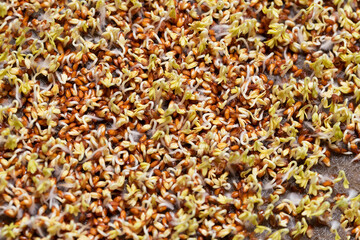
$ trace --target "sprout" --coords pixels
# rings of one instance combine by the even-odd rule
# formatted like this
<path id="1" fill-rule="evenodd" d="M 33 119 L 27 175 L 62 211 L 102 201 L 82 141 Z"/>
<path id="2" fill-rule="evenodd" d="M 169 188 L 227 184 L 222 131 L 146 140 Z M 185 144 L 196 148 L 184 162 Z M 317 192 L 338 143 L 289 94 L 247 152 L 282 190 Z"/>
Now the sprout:
<path id="1" fill-rule="evenodd" d="M 51 180 L 39 180 L 34 177 L 33 180 L 35 183 L 37 187 L 36 186 L 36 191 L 41 194 L 47 192 L 53 184 Z"/>
<path id="2" fill-rule="evenodd" d="M 52 23 L 53 26 L 51 27 L 50 28 L 49 32 L 45 32 L 47 38 L 52 47 L 56 50 L 57 50 L 57 48 L 55 42 L 55 41 L 59 39 L 64 30 L 65 29 L 58 24 L 54 24 Z"/>
<path id="3" fill-rule="evenodd" d="M 5 148 L 10 150 L 14 150 L 17 146 L 18 141 L 19 139 L 14 135 L 9 135 L 7 138 L 5 145 Z"/>
<path id="4" fill-rule="evenodd" d="M 157 56 L 155 54 L 151 54 L 149 60 L 148 70 L 150 71 L 153 70 L 153 72 L 156 68 L 155 64 L 157 60 Z"/>
<path id="5" fill-rule="evenodd" d="M 281 70 L 283 71 L 281 75 L 281 76 L 285 76 L 285 75 L 293 66 L 293 61 L 289 59 L 288 59 L 286 63 L 281 66 Z"/>
<path id="6" fill-rule="evenodd" d="M 266 231 L 269 233 L 270 233 L 273 231 L 269 228 L 264 226 L 258 225 L 254 231 L 256 233 L 262 233 Z"/>
<path id="7" fill-rule="evenodd" d="M 206 50 L 208 38 L 208 32 L 207 30 L 203 30 L 200 34 L 200 42 L 198 46 L 199 50 L 199 52 L 200 54 L 204 52 Z M 184 44 L 184 40 L 181 41 L 183 41 L 182 44 Z"/>
<path id="8" fill-rule="evenodd" d="M 270 122 L 269 128 L 270 130 L 274 130 L 280 126 L 280 122 L 281 122 L 283 118 L 278 116 L 278 115 L 275 114 L 275 115 L 271 117 Z"/>
<path id="9" fill-rule="evenodd" d="M 119 176 L 117 180 L 114 182 L 110 184 L 109 183 L 109 188 L 110 190 L 121 189 L 123 186 L 125 182 L 125 177 L 123 176 Z"/>
<path id="10" fill-rule="evenodd" d="M 85 150 L 83 143 L 81 141 L 80 145 L 79 143 L 75 143 L 74 146 L 75 150 L 74 148 L 73 154 L 75 154 L 79 155 L 78 160 L 80 161 L 84 158 Z"/>
<path id="11" fill-rule="evenodd" d="M 48 223 L 48 225 L 47 230 L 50 235 L 53 236 L 57 235 L 61 229 L 62 224 L 56 219 L 52 218 L 54 219 L 51 219 Z"/>
<path id="12" fill-rule="evenodd" d="M 236 19 L 232 24 L 232 25 L 228 30 L 232 37 L 239 37 L 240 35 L 244 35 L 248 34 L 248 37 L 253 37 L 255 36 L 257 31 L 258 31 L 259 24 L 256 19 L 246 19 L 244 22 L 239 25 L 239 23 Z"/>
<path id="13" fill-rule="evenodd" d="M 0 17 L 3 18 L 7 15 L 8 10 L 9 6 L 7 3 L 3 2 L 1 3 L 0 4 Z"/>
<path id="14" fill-rule="evenodd" d="M 20 121 L 16 115 L 10 115 L 12 116 L 8 118 L 8 121 L 9 125 L 13 127 L 17 130 L 18 130 L 22 128 L 23 128 L 23 125 Z"/>
<path id="15" fill-rule="evenodd" d="M 114 239 L 122 235 L 122 233 L 119 229 L 115 229 L 110 231 L 109 232 L 109 239 Z"/>
<path id="16" fill-rule="evenodd" d="M 194 30 L 195 32 L 199 32 L 203 31 L 203 30 L 208 28 L 213 22 L 213 18 L 211 16 L 207 16 L 205 17 L 200 21 L 194 21 L 194 22 L 190 24 L 190 29 Z"/>
<path id="17" fill-rule="evenodd" d="M 14 239 L 18 236 L 19 233 L 20 235 L 20 229 L 17 228 L 20 226 L 13 223 L 12 223 L 8 225 L 4 225 L 4 226 L 1 231 L 1 235 L 7 238 Z"/>
<path id="18" fill-rule="evenodd" d="M 332 62 L 326 54 L 324 54 L 314 62 L 309 64 L 312 69 L 314 70 L 315 76 L 320 78 L 321 77 L 324 75 L 324 67 L 327 68 L 333 68 L 334 66 Z"/>
<path id="19" fill-rule="evenodd" d="M 269 239 L 274 240 L 280 240 L 282 239 L 282 235 L 289 233 L 289 229 L 285 228 L 283 229 L 281 229 L 276 231 L 269 236 Z"/>
<path id="20" fill-rule="evenodd" d="M 30 159 L 30 161 L 28 163 L 27 170 L 33 174 L 37 171 L 37 168 L 38 164 L 37 163 L 34 159 Z"/>
<path id="21" fill-rule="evenodd" d="M 168 0 L 165 5 L 168 7 L 169 16 L 174 19 L 176 19 L 176 10 L 175 6 L 176 6 L 175 0 Z"/>
<path id="22" fill-rule="evenodd" d="M 226 83 L 227 79 L 226 75 L 227 75 L 228 70 L 226 66 L 222 65 L 220 68 L 220 71 L 219 76 L 215 81 L 219 84 L 223 83 L 222 82 Z"/>
<path id="23" fill-rule="evenodd" d="M 305 188 L 307 187 L 309 180 L 317 178 L 317 173 L 309 170 L 305 170 L 307 171 L 300 171 L 298 174 L 294 175 L 296 182 L 300 187 Z"/>
<path id="24" fill-rule="evenodd" d="M 26 39 L 25 35 L 29 29 L 30 28 L 25 27 L 27 28 L 22 29 L 21 31 L 21 35 L 16 39 L 15 44 L 17 46 L 19 46 L 20 44 L 20 46 L 24 43 Z"/>
<path id="25" fill-rule="evenodd" d="M 184 33 L 184 29 L 182 29 L 181 36 L 179 40 L 180 45 L 183 49 L 184 48 L 186 47 L 188 43 L 188 39 L 186 37 Z"/>
<path id="26" fill-rule="evenodd" d="M 52 176 L 52 172 L 54 171 L 54 168 L 52 168 L 44 167 L 42 171 L 45 178 L 47 178 L 51 176 Z"/>
<path id="27" fill-rule="evenodd" d="M 7 172 L 5 171 L 1 171 L 0 174 L 0 192 L 2 193 L 7 186 L 8 182 L 6 179 L 7 175 Z"/>
<path id="28" fill-rule="evenodd" d="M 180 95 L 183 91 L 184 92 L 183 88 L 181 88 L 182 84 L 184 80 L 182 77 L 182 75 L 178 75 L 176 71 L 172 71 L 174 72 L 165 72 L 165 77 L 169 78 L 171 80 L 170 83 L 170 89 L 174 90 L 174 91 L 176 95 Z"/>
<path id="29" fill-rule="evenodd" d="M 295 228 L 291 233 L 293 236 L 294 237 L 296 237 L 300 235 L 305 235 L 306 231 L 307 233 L 308 225 L 305 218 L 302 218 L 300 223 L 300 221 L 299 221 L 296 223 Z"/>
<path id="30" fill-rule="evenodd" d="M 334 178 L 334 183 L 336 183 L 342 180 L 342 179 L 344 180 L 343 184 L 344 188 L 348 189 L 349 187 L 349 183 L 347 179 L 344 171 L 342 170 L 338 172 L 340 173 L 339 174 L 337 178 L 335 180 Z"/>
<path id="31" fill-rule="evenodd" d="M 279 14 L 281 10 L 277 9 L 274 6 L 274 5 L 273 1 L 268 9 L 265 4 L 263 8 L 262 7 L 262 11 L 265 15 L 266 13 L 267 18 L 272 19 L 274 20 L 272 21 L 277 21 L 275 20 L 279 19 Z"/>
<path id="32" fill-rule="evenodd" d="M 270 48 L 273 48 L 278 45 L 279 42 L 282 43 L 286 44 L 285 45 L 289 44 L 290 40 L 290 37 L 288 33 L 286 32 L 287 26 L 281 23 L 271 23 L 269 27 L 268 34 L 269 34 L 273 35 L 272 39 L 269 40 L 265 42 Z"/>
<path id="33" fill-rule="evenodd" d="M 66 204 L 65 207 L 65 212 L 67 212 L 75 216 L 77 216 L 80 211 L 79 207 L 80 203 L 78 203 L 78 204 L 74 206 L 75 205 Z"/>

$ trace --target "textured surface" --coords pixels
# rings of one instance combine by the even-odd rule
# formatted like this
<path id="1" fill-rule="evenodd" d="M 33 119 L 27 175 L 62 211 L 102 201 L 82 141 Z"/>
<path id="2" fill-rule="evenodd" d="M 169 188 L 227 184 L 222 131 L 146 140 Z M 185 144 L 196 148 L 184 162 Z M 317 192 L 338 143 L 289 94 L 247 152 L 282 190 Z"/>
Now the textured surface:
<path id="1" fill-rule="evenodd" d="M 360 9 L 357 1 L 287 0 L 264 1 L 198 0 L 156 0 L 152 1 L 132 0 L 45 1 L 41 0 L 0 1 L 0 239 L 76 239 L 83 240 L 116 239 L 152 240 L 269 239 L 333 239 L 360 238 L 360 206 L 358 162 L 350 163 L 360 157 L 358 146 L 360 135 L 360 33 Z"/>

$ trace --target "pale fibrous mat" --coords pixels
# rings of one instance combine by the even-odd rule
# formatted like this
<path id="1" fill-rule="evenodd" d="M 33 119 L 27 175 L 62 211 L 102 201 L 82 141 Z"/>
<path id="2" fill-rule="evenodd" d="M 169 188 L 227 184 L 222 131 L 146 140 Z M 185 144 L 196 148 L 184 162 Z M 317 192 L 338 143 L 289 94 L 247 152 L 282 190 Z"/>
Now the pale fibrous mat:
<path id="1" fill-rule="evenodd" d="M 83 1 L 1 0 L 0 8 L 0 239 L 134 239 L 138 240 L 165 239 L 197 240 L 216 239 L 272 239 L 360 239 L 360 182 L 359 178 L 360 86 L 360 8 L 356 0 L 302 0 L 249 1 L 241 0 L 147 0 Z"/>

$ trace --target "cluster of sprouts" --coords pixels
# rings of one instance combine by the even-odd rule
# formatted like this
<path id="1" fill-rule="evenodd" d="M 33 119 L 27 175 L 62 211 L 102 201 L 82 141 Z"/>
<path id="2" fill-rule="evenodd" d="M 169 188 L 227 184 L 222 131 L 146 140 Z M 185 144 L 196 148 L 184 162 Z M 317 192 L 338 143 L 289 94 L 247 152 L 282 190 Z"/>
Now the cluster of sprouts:
<path id="1" fill-rule="evenodd" d="M 360 6 L 356 0 L 274 0 L 108 0 L 5 0 L 0 5 L 0 239 L 73 239 L 86 240 L 109 239 L 198 239 L 269 239 L 273 240 L 311 238 L 317 227 L 327 227 L 334 239 L 360 239 L 360 196 L 357 187 L 342 168 L 333 175 L 318 171 L 322 167 L 331 168 L 338 155 L 352 156 L 347 165 L 355 165 L 360 158 L 359 144 L 360 140 Z"/>

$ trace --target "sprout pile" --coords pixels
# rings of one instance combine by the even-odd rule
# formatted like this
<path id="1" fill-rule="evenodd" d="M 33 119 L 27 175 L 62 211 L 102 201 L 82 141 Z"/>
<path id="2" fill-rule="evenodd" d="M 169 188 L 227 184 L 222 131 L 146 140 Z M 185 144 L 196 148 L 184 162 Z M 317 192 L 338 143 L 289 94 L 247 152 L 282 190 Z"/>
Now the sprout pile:
<path id="1" fill-rule="evenodd" d="M 318 170 L 331 167 L 338 156 L 349 155 L 348 165 L 356 167 L 360 157 L 359 145 L 360 139 L 360 6 L 356 0 L 251 0 L 117 0 L 113 1 L 97 0 L 4 0 L 0 5 L 0 239 L 74 239 L 85 240 L 108 239 L 182 239 L 202 240 L 211 239 L 269 239 L 273 240 L 312 238 L 316 227 L 327 228 L 334 239 L 360 239 L 360 195 L 342 168 L 334 175 Z"/>

